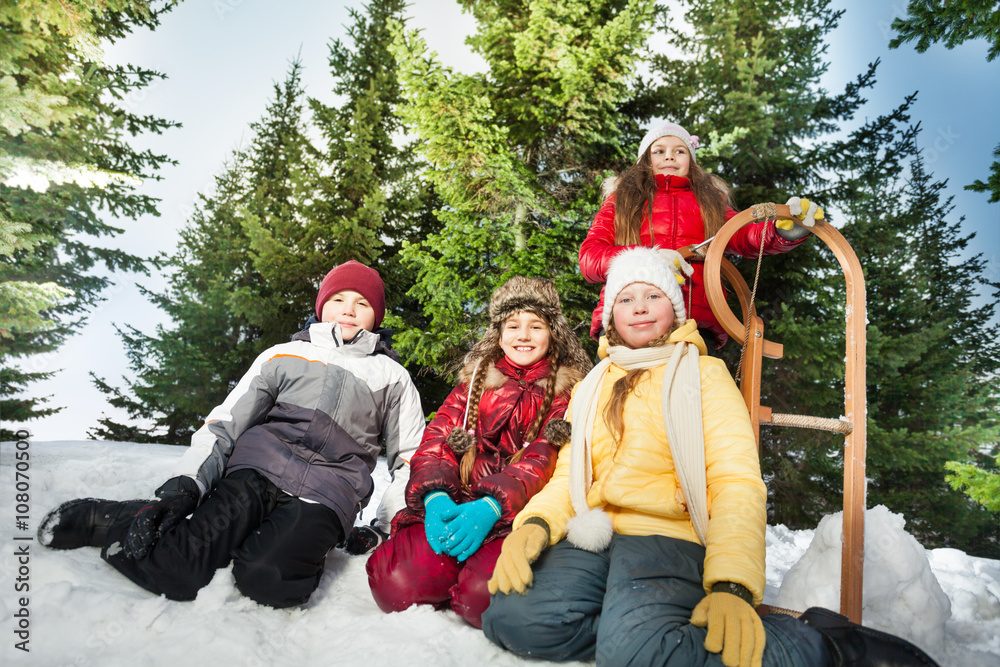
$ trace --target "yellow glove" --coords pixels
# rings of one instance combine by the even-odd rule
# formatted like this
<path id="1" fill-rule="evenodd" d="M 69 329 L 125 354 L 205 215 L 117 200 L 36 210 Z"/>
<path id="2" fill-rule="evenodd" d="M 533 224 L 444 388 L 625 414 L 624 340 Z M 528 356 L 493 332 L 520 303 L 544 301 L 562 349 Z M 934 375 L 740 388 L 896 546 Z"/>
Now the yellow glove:
<path id="1" fill-rule="evenodd" d="M 505 537 L 493 575 L 488 582 L 488 589 L 492 595 L 500 591 L 507 595 L 513 590 L 521 594 L 531 585 L 533 577 L 531 565 L 548 545 L 549 539 L 548 529 L 536 523 L 526 523 Z"/>
<path id="2" fill-rule="evenodd" d="M 722 662 L 727 667 L 761 667 L 766 637 L 761 619 L 751 605 L 736 595 L 724 592 L 711 592 L 694 609 L 691 618 L 691 624 L 700 627 L 707 627 L 708 632 L 704 644 L 706 650 L 713 653 L 721 653 Z"/>

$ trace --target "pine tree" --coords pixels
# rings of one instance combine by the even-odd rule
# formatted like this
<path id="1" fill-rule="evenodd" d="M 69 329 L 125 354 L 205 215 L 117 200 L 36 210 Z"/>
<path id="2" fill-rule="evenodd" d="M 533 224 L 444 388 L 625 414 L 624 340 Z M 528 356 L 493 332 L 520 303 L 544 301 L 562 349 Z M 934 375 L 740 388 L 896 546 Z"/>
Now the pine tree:
<path id="1" fill-rule="evenodd" d="M 785 343 L 785 359 L 765 364 L 763 403 L 782 413 L 835 417 L 843 413 L 844 381 L 844 275 L 830 254 L 815 247 L 795 249 L 793 255 L 808 250 L 810 256 L 785 276 L 777 274 L 757 303 L 776 315 L 765 317 L 769 337 Z M 775 427 L 762 429 L 761 446 L 762 464 L 769 487 L 769 520 L 798 528 L 813 527 L 823 515 L 841 510 L 843 475 L 842 461 L 843 437 L 826 432 Z M 907 124 L 912 96 L 897 108 L 851 132 L 847 139 L 830 144 L 828 154 L 842 156 L 834 173 L 838 180 L 830 184 L 827 195 L 831 201 L 849 201 L 841 205 L 848 220 L 867 217 L 880 220 L 884 217 L 878 207 L 893 205 L 905 159 L 915 150 L 912 131 L 897 131 L 898 126 Z M 871 196 L 862 208 L 855 200 L 857 192 L 872 192 L 882 187 L 881 197 Z M 868 293 L 868 303 L 882 297 Z M 847 237 L 857 251 L 857 240 Z M 818 247 L 820 242 L 812 240 L 807 242 Z M 876 354 L 869 349 L 869 361 Z"/>
<path id="2" fill-rule="evenodd" d="M 167 292 L 159 294 L 140 288 L 149 299 L 170 316 L 173 325 L 159 325 L 151 336 L 130 325 L 118 329 L 136 380 L 126 382 L 126 389 L 117 388 L 94 375 L 94 384 L 107 395 L 110 405 L 127 411 L 131 421 L 121 424 L 106 416 L 88 433 L 90 437 L 113 440 L 183 444 L 201 423 L 208 409 L 220 402 L 256 356 L 253 326 L 231 315 L 232 295 L 249 277 L 248 243 L 238 216 L 246 190 L 244 153 L 238 152 L 215 181 L 215 192 L 210 196 L 203 195 L 188 225 L 181 231 L 178 252 L 164 262 L 173 271 Z"/>
<path id="3" fill-rule="evenodd" d="M 822 171 L 832 156 L 829 137 L 864 103 L 862 92 L 875 83 L 876 62 L 836 95 L 820 87 L 820 79 L 829 66 L 825 58 L 827 36 L 835 29 L 844 10 L 832 10 L 830 0 L 804 0 L 794 3 L 767 0 L 733 3 L 714 0 L 707 2 L 684 1 L 665 30 L 670 43 L 682 52 L 679 57 L 654 56 L 652 69 L 669 91 L 659 112 L 702 137 L 733 136 L 732 142 L 716 155 L 706 156 L 705 166 L 731 184 L 738 211 L 760 202 L 784 202 L 792 195 L 806 196 L 824 206 L 832 202 L 826 190 L 831 186 Z M 807 341 L 821 331 L 830 317 L 827 302 L 818 297 L 816 277 L 831 269 L 830 261 L 820 252 L 821 244 L 810 240 L 790 253 L 768 257 L 762 266 L 757 308 L 772 333 L 782 332 L 786 340 Z M 810 391 L 811 378 L 794 379 L 799 373 L 777 365 L 765 385 L 775 397 L 801 395 Z M 790 349 L 799 366 L 821 350 L 805 348 Z M 739 265 L 748 281 L 753 279 L 756 262 L 746 261 Z"/>
<path id="4" fill-rule="evenodd" d="M 966 0 L 942 3 L 935 0 L 920 2 L 910 0 L 906 17 L 894 19 L 892 27 L 898 34 L 889 44 L 890 48 L 897 48 L 905 43 L 916 40 L 915 50 L 923 54 L 934 42 L 942 42 L 949 50 L 971 39 L 984 38 L 990 44 L 986 60 L 993 61 L 1000 52 L 1000 7 L 992 0 Z M 970 497 L 997 512 L 997 502 L 983 502 L 986 495 L 1000 484 L 997 457 L 992 460 L 981 452 L 969 450 L 968 458 L 977 461 L 979 467 L 967 462 L 951 461 L 945 465 L 952 474 L 947 479 L 954 489 L 967 489 Z M 1000 203 L 1000 144 L 993 151 L 994 160 L 990 168 L 990 174 L 985 182 L 978 179 L 964 188 L 968 190 L 990 194 L 988 203 Z"/>
<path id="5" fill-rule="evenodd" d="M 843 12 L 832 10 L 828 0 L 805 0 L 793 4 L 764 0 L 734 3 L 711 1 L 674 4 L 661 28 L 676 51 L 652 57 L 648 95 L 636 96 L 634 110 L 679 122 L 709 145 L 699 150 L 698 162 L 732 184 L 738 210 L 763 201 L 785 202 L 790 195 L 804 195 L 826 206 L 833 201 L 824 167 L 833 153 L 830 136 L 864 103 L 860 93 L 874 84 L 875 63 L 836 95 L 821 88 L 820 79 L 826 69 L 826 38 L 836 26 Z M 765 322 L 767 338 L 785 343 L 785 360 L 764 363 L 762 403 L 780 412 L 836 417 L 842 410 L 842 342 L 842 309 L 828 279 L 840 272 L 820 242 L 811 239 L 788 254 L 764 258 L 755 307 Z M 825 455 L 842 447 L 842 438 L 815 431 L 764 428 L 762 432 L 762 463 L 769 490 L 769 520 L 797 527 L 813 526 L 823 514 L 838 510 L 841 485 L 838 461 Z M 750 285 L 755 280 L 756 258 L 734 259 Z M 722 354 L 734 367 L 742 341 L 733 341 Z"/>
<path id="6" fill-rule="evenodd" d="M 985 39 L 989 45 L 987 60 L 992 62 L 1000 53 L 1000 7 L 995 0 L 910 0 L 907 7 L 907 16 L 894 19 L 891 27 L 898 34 L 889 43 L 889 48 L 897 48 L 906 43 L 916 40 L 915 49 L 922 54 L 934 43 L 943 42 L 946 48 L 951 49 L 969 40 Z M 993 151 L 995 159 L 991 166 L 991 172 L 986 182 L 979 180 L 965 186 L 967 190 L 990 193 L 989 203 L 1000 203 L 1000 144 Z"/>
<path id="7" fill-rule="evenodd" d="M 247 263 L 243 283 L 236 287 L 227 306 L 231 316 L 247 323 L 251 330 L 248 337 L 258 352 L 275 343 L 282 342 L 301 325 L 312 310 L 319 278 L 323 272 L 314 272 L 308 261 L 314 254 L 315 243 L 307 210 L 315 195 L 313 176 L 322 167 L 307 136 L 308 128 L 304 113 L 304 91 L 301 85 L 301 65 L 297 60 L 292 62 L 284 83 L 274 85 L 274 99 L 268 106 L 263 118 L 250 126 L 254 137 L 247 152 L 242 174 L 245 190 L 235 211 L 243 231 L 234 233 L 234 246 L 230 252 L 238 253 L 240 245 L 247 244 Z"/>
<path id="8" fill-rule="evenodd" d="M 993 460 L 990 468 L 986 469 L 985 465 L 978 466 L 970 463 L 949 462 L 944 465 L 950 474 L 946 477 L 946 481 L 951 485 L 953 489 L 963 491 L 973 500 L 983 506 L 992 513 L 1000 513 L 1000 453 Z"/>
<path id="9" fill-rule="evenodd" d="M 653 58 L 653 70 L 669 89 L 661 113 L 703 137 L 720 136 L 740 127 L 742 131 L 732 147 L 716 160 L 712 169 L 734 187 L 739 209 L 761 201 L 782 201 L 824 182 L 811 163 L 816 152 L 805 149 L 806 143 L 830 134 L 864 102 L 858 93 L 873 83 L 874 65 L 836 96 L 819 87 L 820 79 L 829 66 L 825 59 L 827 36 L 835 29 L 844 10 L 833 11 L 828 0 L 804 0 L 793 4 L 768 0 L 734 3 L 720 1 L 698 2 L 686 0 L 665 30 L 671 44 L 682 52 L 678 58 L 660 55 Z"/>
<path id="10" fill-rule="evenodd" d="M 144 294 L 169 315 L 173 324 L 148 335 L 129 325 L 119 330 L 136 378 L 122 390 L 95 376 L 95 385 L 109 396 L 110 405 L 128 410 L 130 419 L 147 425 L 122 424 L 104 416 L 88 435 L 99 438 L 182 443 L 199 426 L 206 413 L 223 399 L 262 350 L 285 339 L 300 327 L 312 309 L 317 277 L 303 273 L 300 265 L 308 230 L 302 214 L 311 198 L 308 175 L 316 169 L 302 116 L 304 91 L 301 86 L 301 63 L 293 61 L 283 84 L 274 84 L 274 93 L 263 119 L 250 125 L 254 135 L 246 150 L 237 150 L 215 182 L 215 193 L 205 196 L 181 235 L 177 253 L 161 261 L 172 273 L 167 293 L 157 294 L 144 290 Z"/>
<path id="11" fill-rule="evenodd" d="M 299 62 L 294 62 L 261 121 L 252 125 L 254 136 L 246 150 L 237 152 L 183 233 L 178 252 L 165 263 L 175 271 L 167 294 L 148 296 L 175 321 L 171 328 L 160 327 L 152 337 L 127 327 L 121 331 L 137 379 L 122 391 L 95 377 L 96 385 L 109 395 L 111 404 L 128 410 L 132 424 L 121 424 L 105 417 L 92 436 L 182 442 L 211 407 L 220 402 L 261 351 L 295 333 L 312 313 L 319 280 L 332 266 L 353 258 L 381 269 L 387 281 L 387 304 L 406 314 L 398 296 L 404 277 L 385 270 L 381 259 L 387 247 L 399 246 L 398 229 L 405 239 L 427 221 L 426 192 L 405 172 L 402 155 L 391 141 L 399 126 L 393 111 L 396 101 L 394 67 L 383 45 L 386 21 L 402 12 L 401 2 L 373 2 L 364 13 L 351 12 L 355 23 L 348 31 L 357 41 L 353 52 L 338 41 L 332 43 L 330 61 L 336 93 L 345 99 L 337 109 L 309 99 L 315 123 L 326 143 L 320 151 L 306 138 L 312 131 L 305 117 Z M 197 389 L 183 391 L 197 377 Z"/>
<path id="12" fill-rule="evenodd" d="M 610 155 L 621 155 L 621 131 L 630 121 L 620 108 L 628 98 L 630 82 L 655 12 L 651 1 L 573 2 L 462 2 L 477 20 L 477 31 L 467 42 L 488 63 L 487 75 L 461 75 L 443 66 L 427 53 L 426 44 L 416 34 L 400 35 L 394 50 L 400 62 L 399 76 L 408 97 L 401 114 L 420 139 L 419 150 L 428 163 L 427 175 L 444 205 L 436 212 L 443 225 L 441 231 L 402 249 L 403 259 L 418 275 L 411 293 L 420 303 L 429 320 L 427 327 L 403 329 L 397 342 L 408 359 L 443 372 L 478 338 L 492 289 L 513 274 L 554 278 L 568 318 L 582 330 L 597 296 L 579 277 L 576 256 L 597 202 L 596 183 Z"/>
<path id="13" fill-rule="evenodd" d="M 144 260 L 101 243 L 122 231 L 109 221 L 157 214 L 153 198 L 132 191 L 139 179 L 156 178 L 156 170 L 169 160 L 164 156 L 131 148 L 128 139 L 146 131 L 158 134 L 174 125 L 164 120 L 132 113 L 121 100 L 162 76 L 131 65 L 110 67 L 102 62 L 101 41 L 116 42 L 137 27 L 156 28 L 161 15 L 177 3 L 125 0 L 68 8 L 65 4 L 40 0 L 12 5 L 0 12 L 0 236 L 0 303 L 7 314 L 0 333 L 0 407 L 6 421 L 22 421 L 50 414 L 55 408 L 43 408 L 44 399 L 15 398 L 33 382 L 52 376 L 50 356 L 81 324 L 111 279 L 94 270 L 147 272 Z M 41 354 L 38 371 L 19 368 L 15 360 Z"/>
<path id="14" fill-rule="evenodd" d="M 894 19 L 892 26 L 898 35 L 889 42 L 890 48 L 896 48 L 910 41 L 917 40 L 915 49 L 922 54 L 934 43 L 942 41 L 949 50 L 969 40 L 984 38 L 990 45 L 987 59 L 991 61 L 1000 55 L 1000 8 L 994 0 L 910 0 L 907 7 L 907 16 Z"/>
<path id="15" fill-rule="evenodd" d="M 963 259 L 975 234 L 961 234 L 962 218 L 951 220 L 952 200 L 942 196 L 947 181 L 935 181 L 915 149 L 916 128 L 906 125 L 905 114 L 866 125 L 853 139 L 854 154 L 846 158 L 845 211 L 849 221 L 843 229 L 865 269 L 868 297 L 869 341 L 868 364 L 868 504 L 883 504 L 907 515 L 909 529 L 927 546 L 952 546 L 985 556 L 998 545 L 997 518 L 949 487 L 945 464 L 970 452 L 997 452 L 1000 424 L 995 408 L 1000 392 L 997 373 L 1000 368 L 1000 327 L 994 324 L 1000 286 L 984 279 L 985 262 L 981 253 Z M 983 306 L 973 305 L 977 293 L 985 287 L 995 293 Z"/>
<path id="16" fill-rule="evenodd" d="M 965 189 L 977 192 L 986 192 L 991 193 L 987 203 L 996 203 L 1000 202 L 1000 144 L 993 151 L 994 160 L 990 169 L 990 174 L 985 182 L 978 179 L 971 184 L 965 186 Z"/>
<path id="17" fill-rule="evenodd" d="M 363 6 L 363 12 L 349 10 L 352 20 L 347 32 L 351 45 L 335 39 L 330 46 L 329 64 L 334 83 L 332 91 L 341 101 L 339 106 L 329 106 L 316 99 L 308 100 L 314 121 L 325 141 L 322 160 L 330 170 L 321 174 L 316 187 L 320 193 L 309 213 L 316 238 L 324 241 L 314 263 L 317 272 L 325 272 L 332 265 L 353 258 L 377 267 L 386 285 L 388 319 L 383 326 L 423 330 L 429 322 L 418 301 L 410 295 L 415 275 L 402 263 L 400 252 L 406 244 L 420 241 L 442 227 L 434 212 L 441 205 L 432 185 L 423 176 L 425 165 L 417 156 L 417 139 L 409 135 L 397 111 L 404 98 L 397 75 L 398 63 L 389 49 L 392 39 L 392 25 L 401 21 L 407 4 L 402 0 L 375 0 Z M 434 411 L 451 388 L 429 369 L 411 360 L 407 366 L 420 392 L 425 412 Z"/>
<path id="18" fill-rule="evenodd" d="M 388 270 L 403 240 L 422 238 L 427 227 L 436 224 L 424 200 L 433 196 L 419 179 L 420 162 L 414 159 L 412 143 L 397 147 L 397 139 L 403 129 L 395 108 L 403 101 L 396 75 L 396 61 L 387 48 L 391 41 L 390 22 L 401 19 L 406 4 L 400 0 L 378 0 L 364 6 L 364 13 L 349 9 L 353 22 L 348 31 L 352 46 L 335 39 L 330 46 L 329 64 L 334 83 L 332 91 L 341 101 L 340 106 L 329 106 L 314 98 L 308 100 L 315 124 L 324 137 L 323 161 L 330 169 L 318 179 L 317 188 L 321 193 L 309 214 L 315 225 L 315 234 L 322 242 L 316 268 L 319 272 L 349 258 L 375 265 L 386 274 L 387 292 L 395 296 L 389 303 L 399 309 L 399 298 L 410 286 L 398 271 Z"/>

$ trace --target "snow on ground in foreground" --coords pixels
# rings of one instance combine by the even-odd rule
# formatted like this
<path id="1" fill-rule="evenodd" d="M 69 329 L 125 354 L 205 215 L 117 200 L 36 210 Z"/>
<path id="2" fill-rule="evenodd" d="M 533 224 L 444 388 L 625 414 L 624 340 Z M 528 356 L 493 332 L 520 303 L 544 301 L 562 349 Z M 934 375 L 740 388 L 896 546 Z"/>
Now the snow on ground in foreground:
<path id="1" fill-rule="evenodd" d="M 6 546 L 0 552 L 1 665 L 98 665 L 102 667 L 141 667 L 147 665 L 292 665 L 301 666 L 341 664 L 438 666 L 479 664 L 506 665 L 541 664 L 516 657 L 500 649 L 450 611 L 436 612 L 423 606 L 387 616 L 377 608 L 369 593 L 363 557 L 350 557 L 336 549 L 328 556 L 326 573 L 307 607 L 280 611 L 258 605 L 236 592 L 229 568 L 223 569 L 192 603 L 173 602 L 141 590 L 100 560 L 98 549 L 53 551 L 17 537 L 33 537 L 40 519 L 50 509 L 70 498 L 93 496 L 121 499 L 147 497 L 167 478 L 183 447 L 96 442 L 30 442 L 28 463 L 30 530 L 16 528 L 15 443 L 0 444 L 0 538 Z M 866 563 L 866 597 L 872 583 L 883 591 L 872 599 L 905 598 L 905 609 L 926 605 L 913 615 L 936 647 L 919 642 L 944 665 L 1000 666 L 1000 561 L 972 557 L 951 548 L 921 552 L 902 530 L 902 517 L 869 509 L 867 523 L 882 533 L 869 544 L 883 544 L 876 563 Z M 839 559 L 831 566 L 828 540 L 836 514 L 814 531 L 791 531 L 781 525 L 767 528 L 767 603 L 789 599 L 805 600 L 825 587 L 821 584 L 839 576 Z M 17 614 L 24 614 L 20 598 L 28 597 L 29 654 L 16 649 Z M 898 621 L 886 607 L 865 610 L 865 624 L 891 630 Z M 383 460 L 376 471 L 376 499 L 389 481 Z M 25 582 L 15 552 L 26 544 L 30 554 Z M 799 570 L 808 573 L 799 584 L 787 573 L 802 558 Z M 942 605 L 952 611 L 941 629 Z M 376 502 L 358 521 L 371 520 Z M 889 585 L 898 587 L 896 596 L 883 594 Z M 14 586 L 27 583 L 31 590 L 17 592 Z"/>

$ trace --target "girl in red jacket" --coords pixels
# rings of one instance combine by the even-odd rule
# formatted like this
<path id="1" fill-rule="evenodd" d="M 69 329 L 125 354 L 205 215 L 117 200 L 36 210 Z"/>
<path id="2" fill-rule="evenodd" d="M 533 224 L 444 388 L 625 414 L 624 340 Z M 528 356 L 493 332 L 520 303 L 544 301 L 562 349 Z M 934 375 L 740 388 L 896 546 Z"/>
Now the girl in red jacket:
<path id="1" fill-rule="evenodd" d="M 373 597 L 384 612 L 400 611 L 414 604 L 429 604 L 439 608 L 450 607 L 474 626 L 481 627 L 481 615 L 490 602 L 487 583 L 513 519 L 531 497 L 545 485 L 554 470 L 557 451 L 542 435 L 546 421 L 563 416 L 571 389 L 592 366 L 562 313 L 558 295 L 551 281 L 514 277 L 495 291 L 489 305 L 490 324 L 484 336 L 465 357 L 459 382 L 426 428 L 419 449 L 410 462 L 411 473 L 406 490 L 406 506 L 393 520 L 392 537 L 377 548 L 366 564 Z"/>
<path id="2" fill-rule="evenodd" d="M 675 250 L 710 239 L 734 214 L 730 189 L 722 179 L 707 172 L 696 163 L 695 151 L 699 145 L 698 140 L 679 125 L 667 123 L 654 127 L 645 135 L 639 147 L 637 161 L 616 180 L 612 192 L 606 197 L 580 249 L 579 261 L 582 274 L 587 281 L 604 284 L 612 258 L 625 249 L 641 246 Z M 765 222 L 745 226 L 728 242 L 727 251 L 738 255 L 757 257 L 762 244 L 765 256 L 784 253 L 799 245 L 810 232 L 806 228 L 786 220 L 776 224 Z M 690 283 L 683 286 L 685 302 L 707 341 L 720 348 L 729 338 L 712 314 L 704 292 L 702 273 L 703 265 L 699 262 L 694 264 Z M 600 301 L 593 313 L 591 335 L 596 338 L 600 332 L 604 293 L 602 288 Z M 819 219 L 823 214 L 813 206 L 811 212 Z M 814 215 L 802 215 L 810 224 Z M 810 208 L 809 202 L 802 199 L 803 208 Z"/>

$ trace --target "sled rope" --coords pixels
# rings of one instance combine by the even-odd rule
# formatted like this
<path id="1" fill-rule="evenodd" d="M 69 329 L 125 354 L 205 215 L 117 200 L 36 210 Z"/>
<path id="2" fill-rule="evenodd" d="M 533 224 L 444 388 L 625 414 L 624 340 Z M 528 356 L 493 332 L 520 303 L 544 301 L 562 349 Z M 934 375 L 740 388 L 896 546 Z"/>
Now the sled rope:
<path id="1" fill-rule="evenodd" d="M 744 358 L 749 339 L 750 324 L 753 317 L 756 313 L 755 299 L 758 286 L 763 254 L 765 235 L 762 234 L 753 287 L 751 291 L 750 302 L 747 314 L 745 318 L 745 332 L 735 381 L 738 385 L 741 380 Z M 753 219 L 766 223 L 777 219 L 777 209 L 774 203 L 769 202 L 753 205 L 752 210 Z"/>
<path id="2" fill-rule="evenodd" d="M 791 616 L 798 619 L 804 612 L 789 609 L 766 604 L 763 603 L 757 607 L 757 612 L 759 615 L 772 614 L 782 614 Z"/>
<path id="3" fill-rule="evenodd" d="M 853 425 L 847 420 L 816 417 L 812 416 L 781 413 L 772 413 L 770 420 L 766 421 L 762 419 L 761 422 L 776 426 L 804 428 L 827 431 L 847 435 L 853 431 Z"/>

